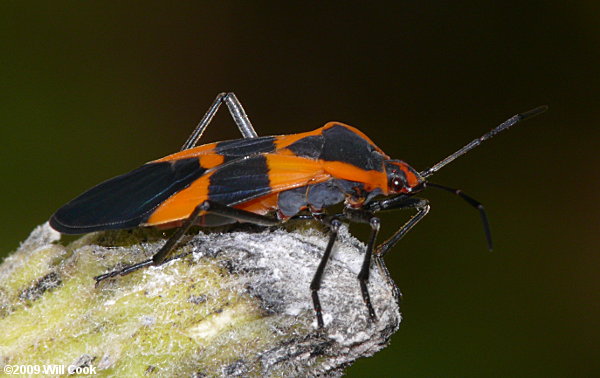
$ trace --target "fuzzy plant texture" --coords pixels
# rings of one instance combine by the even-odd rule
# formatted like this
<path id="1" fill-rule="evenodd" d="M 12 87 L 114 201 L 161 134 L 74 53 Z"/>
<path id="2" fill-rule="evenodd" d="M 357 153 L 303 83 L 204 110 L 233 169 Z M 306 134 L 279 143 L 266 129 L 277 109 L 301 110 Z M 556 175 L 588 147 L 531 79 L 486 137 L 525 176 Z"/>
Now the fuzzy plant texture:
<path id="1" fill-rule="evenodd" d="M 147 259 L 166 241 L 159 231 L 144 229 L 92 233 L 74 240 L 62 240 L 60 235 L 46 224 L 36 228 L 25 242 L 0 265 L 0 364 L 56 365 L 94 367 L 99 376 L 289 376 L 337 376 L 356 359 L 369 356 L 386 346 L 401 320 L 396 291 L 373 264 L 369 288 L 378 320 L 371 322 L 361 296 L 357 277 L 366 246 L 357 240 L 343 227 L 324 275 L 320 292 L 325 324 L 323 330 L 317 327 L 309 286 L 328 240 L 326 234 L 312 226 L 287 230 L 280 228 L 190 234 L 175 253 L 186 256 L 157 267 L 145 268 L 128 275 L 105 280 L 95 287 L 93 277 L 122 266 Z"/>

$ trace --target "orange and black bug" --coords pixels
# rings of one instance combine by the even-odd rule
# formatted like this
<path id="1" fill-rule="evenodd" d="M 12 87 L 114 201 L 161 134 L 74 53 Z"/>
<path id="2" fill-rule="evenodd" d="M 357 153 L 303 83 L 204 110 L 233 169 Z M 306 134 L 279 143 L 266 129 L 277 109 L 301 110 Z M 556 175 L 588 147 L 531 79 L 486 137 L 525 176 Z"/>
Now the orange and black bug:
<path id="1" fill-rule="evenodd" d="M 383 273 L 390 279 L 382 258 L 406 233 L 428 213 L 430 207 L 427 200 L 413 197 L 428 186 L 449 190 L 458 195 L 480 211 L 488 243 L 491 250 L 491 236 L 485 212 L 481 204 L 461 191 L 430 183 L 425 180 L 442 167 L 498 133 L 526 118 L 539 114 L 546 110 L 544 106 L 516 115 L 430 168 L 419 172 L 403 161 L 391 159 L 364 134 L 353 127 L 337 122 L 330 122 L 314 131 L 290 135 L 258 137 L 241 105 L 233 93 L 221 93 L 215 100 L 199 124 L 178 153 L 148 163 L 133 171 L 106 181 L 87 191 L 60 208 L 50 219 L 50 225 L 60 233 L 79 234 L 103 230 L 132 228 L 142 226 L 180 227 L 152 259 L 95 277 L 97 283 L 109 277 L 126 274 L 149 265 L 161 265 L 191 225 L 214 226 L 238 222 L 247 222 L 265 226 L 276 225 L 291 219 L 315 219 L 330 227 L 329 241 L 310 286 L 318 326 L 323 328 L 323 318 L 318 294 L 324 269 L 332 250 L 342 220 L 369 224 L 372 229 L 362 266 L 358 278 L 363 298 L 371 319 L 375 318 L 367 286 L 372 255 Z M 244 138 L 194 147 L 222 103 L 225 103 Z M 375 247 L 381 221 L 374 214 L 381 210 L 414 208 L 418 212 L 386 241 Z M 325 208 L 342 202 L 345 206 L 342 214 L 326 215 Z"/>

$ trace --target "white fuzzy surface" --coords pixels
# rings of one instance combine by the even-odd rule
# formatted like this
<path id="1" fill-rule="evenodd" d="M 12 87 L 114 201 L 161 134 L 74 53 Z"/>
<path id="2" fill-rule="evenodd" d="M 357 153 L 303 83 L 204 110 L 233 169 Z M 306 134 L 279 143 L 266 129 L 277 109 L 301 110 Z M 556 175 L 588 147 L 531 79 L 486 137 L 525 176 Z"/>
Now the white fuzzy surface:
<path id="1" fill-rule="evenodd" d="M 197 372 L 208 375 L 283 375 L 288 376 L 339 375 L 344 367 L 359 358 L 372 355 L 385 346 L 400 322 L 399 309 L 392 288 L 373 264 L 369 289 L 378 320 L 374 322 L 369 319 L 357 278 L 366 248 L 342 227 L 332 255 L 324 274 L 320 294 L 325 327 L 317 330 L 309 286 L 328 240 L 322 232 L 308 227 L 291 232 L 277 228 L 256 232 L 198 233 L 187 240 L 176 253 L 191 252 L 188 256 L 157 267 L 150 267 L 126 276 L 107 280 L 95 288 L 92 277 L 112 269 L 117 265 L 141 261 L 152 255 L 165 242 L 161 237 L 122 233 L 99 233 L 86 236 L 66 246 L 57 243 L 59 235 L 46 224 L 37 228 L 15 253 L 0 265 L 0 328 L 7 331 L 0 337 L 0 363 L 23 364 L 32 363 L 69 364 L 84 357 L 106 375 L 112 376 L 141 374 L 150 371 L 161 376 L 186 375 Z"/>

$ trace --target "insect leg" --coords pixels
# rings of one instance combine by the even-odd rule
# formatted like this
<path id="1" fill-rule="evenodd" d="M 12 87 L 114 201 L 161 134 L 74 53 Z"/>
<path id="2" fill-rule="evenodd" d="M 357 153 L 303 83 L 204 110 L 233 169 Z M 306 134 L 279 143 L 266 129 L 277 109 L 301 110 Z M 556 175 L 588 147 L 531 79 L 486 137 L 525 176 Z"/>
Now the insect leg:
<path id="1" fill-rule="evenodd" d="M 210 107 L 180 150 L 185 150 L 194 147 L 197 143 L 205 130 L 222 104 L 225 103 L 228 108 L 231 115 L 241 133 L 244 138 L 254 138 L 258 136 L 253 127 L 241 104 L 233 92 L 225 92 L 218 94 Z"/>
<path id="2" fill-rule="evenodd" d="M 371 303 L 370 296 L 368 290 L 368 283 L 370 275 L 371 257 L 372 257 L 376 239 L 380 229 L 380 219 L 373 215 L 372 211 L 358 209 L 344 208 L 344 217 L 352 222 L 362 223 L 366 223 L 370 225 L 372 230 L 366 250 L 361 269 L 357 277 L 359 281 L 362 296 L 370 317 L 372 320 L 376 320 L 376 315 Z"/>
<path id="3" fill-rule="evenodd" d="M 362 296 L 369 313 L 370 318 L 375 321 L 376 315 L 371 303 L 367 285 L 368 283 L 370 272 L 371 258 L 377 235 L 378 235 L 380 227 L 380 222 L 379 218 L 375 217 L 371 217 L 369 223 L 372 229 L 371 235 L 369 241 L 363 262 L 361 270 L 358 275 L 358 279 L 360 284 Z"/>
<path id="4" fill-rule="evenodd" d="M 395 291 L 396 298 L 399 298 L 400 294 L 392 280 L 391 276 L 383 258 L 386 253 L 396 244 L 401 240 L 403 236 L 415 226 L 429 212 L 430 206 L 428 200 L 402 195 L 395 197 L 371 202 L 365 206 L 373 212 L 384 210 L 404 209 L 413 208 L 417 208 L 417 213 L 410 218 L 404 225 L 389 238 L 378 246 L 374 251 L 373 256 L 380 271 L 386 278 Z"/>
<path id="5" fill-rule="evenodd" d="M 422 199 L 404 195 L 400 195 L 395 197 L 371 202 L 365 205 L 365 209 L 374 212 L 385 210 L 405 209 L 412 208 L 417 209 L 417 213 L 406 222 L 400 229 L 384 242 L 377 247 L 375 254 L 382 257 L 409 231 L 429 212 L 430 208 L 429 201 Z"/>
<path id="6" fill-rule="evenodd" d="M 212 201 L 208 200 L 197 206 L 194 210 L 181 226 L 154 255 L 152 258 L 136 264 L 95 277 L 97 284 L 102 280 L 120 275 L 125 275 L 142 268 L 151 265 L 157 266 L 169 261 L 166 258 L 192 225 L 196 223 L 200 216 L 209 213 L 243 222 L 247 222 L 259 225 L 268 226 L 279 224 L 279 220 L 275 218 L 265 216 L 238 209 Z"/>
<path id="7" fill-rule="evenodd" d="M 330 233 L 329 241 L 310 285 L 310 289 L 312 294 L 313 305 L 317 318 L 318 328 L 323 328 L 324 324 L 321 305 L 319 299 L 318 292 L 321 286 L 321 282 L 324 270 L 330 256 L 334 244 L 336 240 L 341 223 L 338 219 L 334 218 L 330 220 L 321 220 L 325 223 L 329 223 Z"/>

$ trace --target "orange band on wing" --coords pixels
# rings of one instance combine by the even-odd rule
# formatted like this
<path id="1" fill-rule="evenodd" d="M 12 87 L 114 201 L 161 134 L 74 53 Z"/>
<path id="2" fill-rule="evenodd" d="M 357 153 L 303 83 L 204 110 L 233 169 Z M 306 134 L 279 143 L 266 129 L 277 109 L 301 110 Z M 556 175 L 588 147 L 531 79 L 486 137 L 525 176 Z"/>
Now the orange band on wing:
<path id="1" fill-rule="evenodd" d="M 208 192 L 210 173 L 194 181 L 191 185 L 172 196 L 158 206 L 146 222 L 145 225 L 155 225 L 167 223 L 187 218 L 198 205 L 208 199 Z"/>
<path id="2" fill-rule="evenodd" d="M 266 154 L 267 161 L 269 180 L 272 192 L 278 192 L 314 183 L 322 182 L 328 180 L 331 176 L 325 172 L 320 161 L 290 155 L 272 154 Z"/>
<path id="3" fill-rule="evenodd" d="M 153 162 L 170 161 L 189 158 L 196 157 L 209 154 L 213 154 L 216 147 L 217 143 L 208 144 L 181 151 L 167 156 L 153 161 Z"/>

